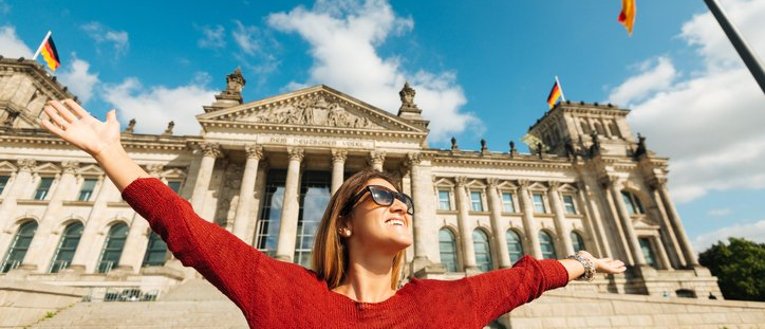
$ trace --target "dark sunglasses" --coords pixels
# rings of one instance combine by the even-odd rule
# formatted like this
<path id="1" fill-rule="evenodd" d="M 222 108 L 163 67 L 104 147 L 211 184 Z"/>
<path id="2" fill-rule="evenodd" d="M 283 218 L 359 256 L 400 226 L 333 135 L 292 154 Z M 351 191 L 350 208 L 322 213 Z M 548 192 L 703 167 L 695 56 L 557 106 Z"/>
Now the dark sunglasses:
<path id="1" fill-rule="evenodd" d="M 414 215 L 414 206 L 411 197 L 403 193 L 393 191 L 383 186 L 375 185 L 369 185 L 364 187 L 364 189 L 351 198 L 341 213 L 347 215 L 355 207 L 357 203 L 365 193 L 370 192 L 372 199 L 376 204 L 383 206 L 391 206 L 396 199 L 399 200 L 406 205 L 408 215 Z"/>

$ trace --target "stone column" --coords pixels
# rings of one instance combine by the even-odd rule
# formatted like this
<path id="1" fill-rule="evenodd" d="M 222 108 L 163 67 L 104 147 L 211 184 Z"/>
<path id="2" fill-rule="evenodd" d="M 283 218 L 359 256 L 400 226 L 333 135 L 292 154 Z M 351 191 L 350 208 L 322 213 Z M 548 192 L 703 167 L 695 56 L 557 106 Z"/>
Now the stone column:
<path id="1" fill-rule="evenodd" d="M 80 273 L 93 271 L 99 252 L 98 248 L 88 248 L 84 246 L 93 246 L 97 238 L 98 232 L 98 228 L 104 219 L 103 214 L 107 208 L 107 204 L 110 200 L 110 195 L 114 194 L 118 194 L 118 190 L 111 180 L 105 174 L 101 177 L 102 183 L 88 217 L 84 225 L 83 233 L 80 240 L 78 247 L 73 257 L 72 263 L 66 271 L 71 271 Z"/>
<path id="2" fill-rule="evenodd" d="M 75 161 L 65 161 L 61 163 L 63 171 L 59 178 L 54 191 L 52 191 L 51 197 L 40 221 L 35 236 L 29 248 L 24 262 L 21 267 L 33 271 L 37 270 L 45 272 L 58 244 L 58 239 L 61 235 L 52 235 L 56 223 L 58 222 L 56 217 L 61 215 L 61 211 L 64 199 L 72 195 L 72 190 L 76 187 L 77 179 L 75 175 L 79 167 L 79 163 Z"/>
<path id="3" fill-rule="evenodd" d="M 430 165 L 429 160 L 419 153 L 408 153 L 406 161 L 406 165 L 410 170 L 411 191 L 413 200 L 415 213 L 412 219 L 413 232 L 414 236 L 414 249 L 413 272 L 415 273 L 426 267 L 428 272 L 445 272 L 445 269 L 440 266 L 440 254 L 438 248 L 438 228 L 434 227 L 436 220 L 436 203 Z"/>
<path id="4" fill-rule="evenodd" d="M 13 227 L 12 223 L 15 219 L 11 215 L 17 204 L 16 200 L 19 198 L 25 199 L 30 197 L 26 195 L 22 195 L 33 180 L 32 172 L 36 165 L 35 160 L 29 159 L 21 159 L 17 161 L 18 171 L 10 176 L 6 189 L 2 203 L 0 203 L 0 227 L 3 228 Z M 0 230 L 0 255 L 6 255 L 11 242 L 17 231 L 4 231 Z"/>
<path id="5" fill-rule="evenodd" d="M 657 247 L 658 260 L 661 268 L 668 271 L 673 271 L 672 265 L 662 242 L 659 236 L 654 236 L 653 240 Z"/>
<path id="6" fill-rule="evenodd" d="M 285 261 L 292 261 L 294 254 L 299 212 L 299 192 L 300 184 L 299 179 L 301 163 L 304 157 L 304 150 L 301 148 L 288 148 L 289 160 L 288 170 L 286 179 L 282 213 L 281 214 L 279 235 L 277 245 L 276 258 Z"/>
<path id="7" fill-rule="evenodd" d="M 674 232 L 673 226 L 670 221 L 658 191 L 659 186 L 658 181 L 654 179 L 649 182 L 648 185 L 652 190 L 650 193 L 651 200 L 656 207 L 656 211 L 661 227 L 662 232 L 661 233 L 662 239 L 670 249 L 670 253 L 672 256 L 672 261 L 676 262 L 676 268 L 682 268 L 686 267 L 687 262 L 678 241 L 677 236 Z"/>
<path id="8" fill-rule="evenodd" d="M 247 158 L 240 188 L 239 197 L 234 224 L 233 233 L 238 237 L 247 243 L 246 238 L 248 227 L 251 227 L 250 223 L 256 219 L 251 214 L 251 208 L 253 203 L 254 191 L 258 169 L 259 162 L 263 157 L 263 147 L 255 145 L 247 145 L 245 148 L 247 154 Z"/>
<path id="9" fill-rule="evenodd" d="M 385 159 L 386 153 L 383 151 L 371 151 L 370 154 L 369 160 L 369 164 L 374 170 L 379 171 L 383 171 L 383 164 Z"/>
<path id="10" fill-rule="evenodd" d="M 222 156 L 222 153 L 220 145 L 216 143 L 205 143 L 200 144 L 200 148 L 203 153 L 203 158 L 201 162 L 198 174 L 191 199 L 191 204 L 196 212 L 201 213 L 206 198 L 216 159 Z"/>
<path id="11" fill-rule="evenodd" d="M 525 235 L 529 244 L 527 247 L 531 247 L 531 255 L 538 259 L 543 259 L 538 232 L 539 232 L 538 227 L 533 215 L 534 213 L 534 209 L 528 189 L 529 182 L 526 180 L 519 180 L 520 190 L 519 194 L 520 205 L 523 211 L 522 219 L 523 219 Z"/>
<path id="12" fill-rule="evenodd" d="M 469 223 L 469 213 L 470 201 L 466 189 L 467 177 L 455 177 L 456 186 L 456 201 L 458 209 L 458 226 L 459 230 L 461 247 L 463 258 L 463 267 L 466 272 L 477 272 L 478 270 L 476 261 L 471 227 Z"/>
<path id="13" fill-rule="evenodd" d="M 592 200 L 588 200 L 589 188 L 584 180 L 577 182 L 577 193 L 578 199 L 587 221 L 586 222 L 596 249 L 597 257 L 612 257 L 612 254 L 606 238 L 605 233 L 601 219 L 599 215 L 592 206 Z"/>
<path id="14" fill-rule="evenodd" d="M 254 247 L 257 242 L 255 240 L 255 236 L 258 225 L 258 221 L 260 220 L 260 210 L 263 206 L 266 185 L 267 183 L 269 168 L 268 170 L 269 165 L 267 161 L 262 160 L 259 164 L 255 187 L 254 201 L 250 209 L 250 216 L 255 220 L 249 221 L 250 225 L 246 230 L 246 241 Z"/>
<path id="15" fill-rule="evenodd" d="M 344 181 L 344 165 L 347 158 L 347 151 L 340 149 L 331 149 L 333 166 L 332 169 L 331 192 L 332 196 L 338 190 Z"/>
<path id="16" fill-rule="evenodd" d="M 507 268 L 512 266 L 507 245 L 507 238 L 504 227 L 503 228 L 501 215 L 503 210 L 502 204 L 498 189 L 499 180 L 495 178 L 489 178 L 487 181 L 489 186 L 487 190 L 491 224 L 492 230 L 494 234 L 494 248 L 499 256 L 499 264 L 501 268 Z"/>
<path id="17" fill-rule="evenodd" d="M 549 183 L 550 187 L 548 194 L 554 214 L 554 219 L 557 233 L 563 246 L 563 255 L 572 255 L 574 252 L 570 234 L 565 217 L 565 212 L 562 203 L 559 191 L 559 187 L 560 183 L 556 181 L 552 181 Z"/>
<path id="18" fill-rule="evenodd" d="M 611 195 L 617 210 L 617 214 L 624 231 L 627 245 L 629 248 L 628 253 L 630 253 L 636 265 L 641 266 L 645 266 L 646 262 L 638 241 L 638 238 L 634 230 L 631 217 L 628 212 L 621 195 L 621 186 L 622 184 L 617 177 L 609 176 L 603 178 L 607 185 L 608 191 Z"/>
<path id="19" fill-rule="evenodd" d="M 665 179 L 660 179 L 658 182 L 658 191 L 664 205 L 668 212 L 670 222 L 673 226 L 674 230 L 678 237 L 682 248 L 681 248 L 686 260 L 687 264 L 695 267 L 700 266 L 697 259 L 693 248 L 687 236 L 678 213 L 670 197 Z"/>

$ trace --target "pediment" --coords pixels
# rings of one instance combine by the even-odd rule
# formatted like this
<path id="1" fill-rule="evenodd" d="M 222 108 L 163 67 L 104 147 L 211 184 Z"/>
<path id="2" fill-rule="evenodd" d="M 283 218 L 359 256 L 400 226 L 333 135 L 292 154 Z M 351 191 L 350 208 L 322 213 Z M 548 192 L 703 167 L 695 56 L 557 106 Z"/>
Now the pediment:
<path id="1" fill-rule="evenodd" d="M 35 168 L 35 172 L 40 173 L 52 174 L 56 174 L 61 172 L 61 169 L 57 166 L 51 163 L 45 163 Z"/>
<path id="2" fill-rule="evenodd" d="M 361 130 L 396 131 L 406 133 L 424 133 L 428 131 L 415 126 L 403 119 L 383 110 L 323 85 L 320 85 L 276 96 L 226 109 L 198 115 L 197 119 L 203 127 L 225 124 L 242 124 L 267 128 L 289 126 L 327 128 L 334 128 L 346 130 Z"/>
<path id="3" fill-rule="evenodd" d="M 93 164 L 91 164 L 83 167 L 79 169 L 78 173 L 81 175 L 86 176 L 98 176 L 104 174 L 103 170 L 98 166 Z"/>
<path id="4" fill-rule="evenodd" d="M 0 172 L 14 172 L 18 169 L 13 164 L 7 161 L 0 161 Z"/>

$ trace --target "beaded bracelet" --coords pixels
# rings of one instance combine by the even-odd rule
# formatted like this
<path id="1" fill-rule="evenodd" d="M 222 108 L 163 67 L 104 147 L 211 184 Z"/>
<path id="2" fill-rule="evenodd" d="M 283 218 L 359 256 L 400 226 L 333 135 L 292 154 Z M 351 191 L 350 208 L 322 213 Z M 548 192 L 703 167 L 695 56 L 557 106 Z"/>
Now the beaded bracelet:
<path id="1" fill-rule="evenodd" d="M 594 263 L 590 254 L 590 257 L 586 257 L 587 253 L 583 251 L 579 251 L 577 254 L 568 256 L 567 258 L 576 260 L 582 264 L 584 268 L 584 272 L 582 276 L 581 276 L 576 280 L 585 281 L 593 281 L 596 272 Z"/>

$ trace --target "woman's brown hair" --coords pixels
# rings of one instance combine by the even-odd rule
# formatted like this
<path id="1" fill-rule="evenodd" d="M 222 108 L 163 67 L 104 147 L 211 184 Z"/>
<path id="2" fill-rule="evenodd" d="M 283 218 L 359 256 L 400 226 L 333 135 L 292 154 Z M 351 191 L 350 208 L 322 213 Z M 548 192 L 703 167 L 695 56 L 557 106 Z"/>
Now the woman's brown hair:
<path id="1" fill-rule="evenodd" d="M 366 169 L 355 174 L 346 180 L 332 196 L 324 213 L 317 231 L 312 256 L 312 266 L 320 278 L 327 282 L 329 289 L 333 289 L 339 286 L 346 276 L 349 259 L 349 253 L 347 243 L 339 233 L 339 229 L 350 220 L 347 215 L 341 213 L 350 199 L 364 188 L 370 179 L 378 178 L 386 180 L 400 191 L 400 187 L 396 179 L 387 173 Z M 406 251 L 402 250 L 396 254 L 392 260 L 392 267 L 391 288 L 396 290 L 404 257 Z"/>

